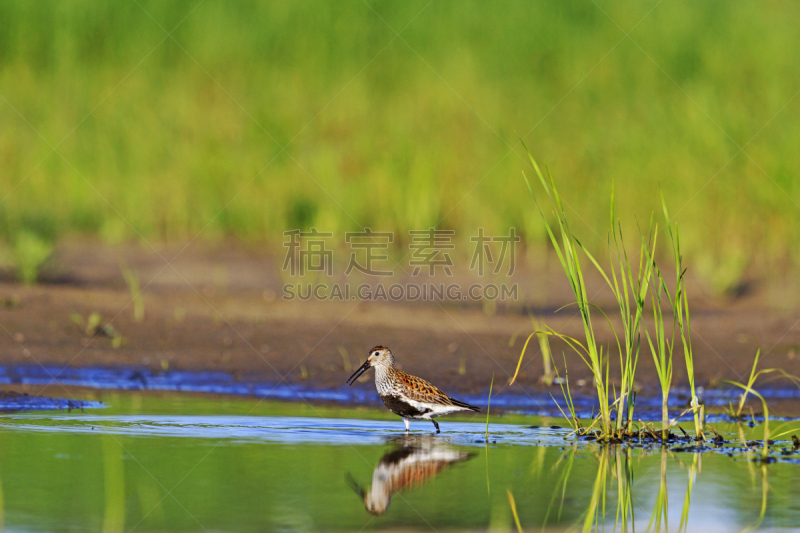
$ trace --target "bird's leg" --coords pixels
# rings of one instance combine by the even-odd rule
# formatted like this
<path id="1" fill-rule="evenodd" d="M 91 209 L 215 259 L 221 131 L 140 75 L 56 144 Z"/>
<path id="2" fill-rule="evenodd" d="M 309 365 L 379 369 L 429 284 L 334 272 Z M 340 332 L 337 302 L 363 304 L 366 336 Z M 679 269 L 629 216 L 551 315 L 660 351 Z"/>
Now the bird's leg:
<path id="1" fill-rule="evenodd" d="M 410 428 L 409 424 L 409 420 L 407 418 L 403 418 L 406 428 L 406 433 L 408 433 Z"/>
<path id="2" fill-rule="evenodd" d="M 433 419 L 431 419 L 432 422 L 436 428 L 436 433 L 438 434 L 440 433 L 440 429 L 438 423 Z"/>

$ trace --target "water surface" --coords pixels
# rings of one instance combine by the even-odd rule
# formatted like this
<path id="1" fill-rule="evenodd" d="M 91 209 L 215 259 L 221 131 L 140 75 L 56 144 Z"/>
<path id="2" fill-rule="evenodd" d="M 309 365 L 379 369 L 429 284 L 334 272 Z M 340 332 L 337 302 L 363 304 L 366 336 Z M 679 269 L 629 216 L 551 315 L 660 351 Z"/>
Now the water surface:
<path id="1" fill-rule="evenodd" d="M 748 526 L 792 530 L 800 521 L 797 454 L 781 456 L 782 462 L 761 466 L 732 445 L 702 454 L 603 446 L 565 438 L 569 432 L 555 419 L 515 416 L 494 419 L 485 443 L 485 418 L 444 418 L 441 436 L 433 436 L 431 423 L 412 423 L 412 434 L 406 438 L 402 421 L 377 410 L 276 402 L 241 398 L 102 391 L 95 395 L 109 408 L 79 412 L 14 413 L 0 416 L 0 509 L 7 530 L 42 531 L 135 531 L 434 530 L 515 529 L 509 494 L 513 497 L 521 525 L 527 529 L 580 529 L 603 519 L 611 532 L 622 501 L 628 529 L 645 530 L 660 502 L 668 505 L 656 515 L 676 531 L 687 508 L 689 531 L 735 531 Z M 743 427 L 746 439 L 757 438 L 760 428 Z"/>

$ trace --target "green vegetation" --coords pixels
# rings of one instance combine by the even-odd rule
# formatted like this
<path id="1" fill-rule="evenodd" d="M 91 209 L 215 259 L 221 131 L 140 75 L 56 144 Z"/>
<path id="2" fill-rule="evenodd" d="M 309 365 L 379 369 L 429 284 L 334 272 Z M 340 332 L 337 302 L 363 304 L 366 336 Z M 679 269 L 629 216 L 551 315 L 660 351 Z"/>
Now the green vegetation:
<path id="1" fill-rule="evenodd" d="M 133 317 L 135 322 L 140 322 L 144 319 L 145 311 L 144 297 L 140 285 L 138 274 L 128 266 L 124 260 L 120 259 L 119 265 L 122 274 L 128 287 L 133 305 Z"/>
<path id="2" fill-rule="evenodd" d="M 102 315 L 96 312 L 90 313 L 85 320 L 80 314 L 73 312 L 70 315 L 71 320 L 81 329 L 86 336 L 92 340 L 99 336 L 107 337 L 111 339 L 111 343 L 114 348 L 118 348 L 124 344 L 125 340 L 111 323 L 104 323 Z"/>
<path id="3" fill-rule="evenodd" d="M 488 447 L 489 439 L 489 420 L 490 412 L 491 396 L 493 387 L 493 383 L 494 373 L 492 375 L 487 403 L 486 420 L 485 442 Z"/>
<path id="4" fill-rule="evenodd" d="M 675 344 L 674 332 L 675 324 L 673 320 L 672 335 L 670 339 L 665 323 L 662 305 L 662 293 L 661 286 L 655 285 L 650 288 L 653 313 L 655 343 L 651 338 L 649 331 L 645 327 L 645 332 L 658 376 L 662 394 L 662 440 L 666 441 L 668 437 L 669 420 L 668 409 L 668 398 L 672 383 L 673 371 L 673 355 Z M 669 294 L 666 298 L 669 302 Z"/>
<path id="5" fill-rule="evenodd" d="M 199 529 L 198 522 L 208 530 L 245 531 L 293 529 L 359 530 L 372 518 L 347 485 L 347 475 L 369 484 L 381 459 L 396 448 L 397 442 L 380 442 L 383 431 L 373 433 L 359 424 L 357 419 L 392 420 L 386 409 L 297 402 L 279 402 L 247 397 L 88 389 L 86 394 L 109 405 L 108 409 L 84 413 L 14 413 L 0 418 L 0 474 L 4 496 L 2 505 L 6 529 L 42 530 L 49 524 L 69 524 L 77 530 L 136 530 L 183 531 Z M 542 446 L 504 445 L 502 436 L 534 435 L 529 430 L 497 423 L 498 444 L 488 448 L 458 437 L 448 444 L 478 456 L 443 471 L 427 483 L 414 485 L 395 495 L 389 511 L 365 529 L 424 529 L 514 529 L 557 531 L 582 528 L 588 515 L 598 518 L 594 530 L 644 531 L 664 479 L 668 480 L 673 505 L 672 526 L 678 525 L 677 504 L 688 481 L 699 475 L 703 488 L 692 495 L 693 512 L 685 502 L 680 521 L 689 532 L 704 526 L 703 512 L 723 517 L 719 527 L 734 531 L 762 520 L 771 528 L 795 528 L 798 514 L 792 491 L 797 484 L 796 467 L 790 463 L 759 464 L 727 457 L 728 449 L 744 459 L 735 443 L 725 444 L 721 450 L 687 454 L 675 450 L 601 446 L 554 439 Z M 284 442 L 274 434 L 281 421 L 265 417 L 307 417 L 302 430 Z M 512 415 L 515 425 L 550 425 L 546 418 Z M 323 442 L 302 444 L 308 431 L 329 435 Z M 742 427 L 744 440 L 759 438 L 761 428 Z M 369 440 L 360 443 L 351 431 L 360 426 Z M 727 435 L 736 430 L 734 424 L 718 424 L 719 431 Z M 489 477 L 497 489 L 488 496 L 483 481 Z M 776 444 L 770 452 L 779 459 L 786 442 Z M 81 487 L 80 498 L 64 498 L 73 487 Z M 250 437 L 238 438 L 228 432 L 237 427 Z M 425 442 L 430 432 L 421 431 L 412 438 Z M 479 439 L 483 425 L 476 425 L 470 431 Z"/>
<path id="6" fill-rule="evenodd" d="M 619 307 L 623 330 L 624 350 L 620 349 L 621 378 L 619 400 L 617 404 L 617 433 L 630 432 L 635 401 L 634 381 L 641 343 L 641 324 L 646 299 L 654 266 L 654 262 L 650 258 L 652 254 L 648 252 L 648 243 L 652 240 L 652 246 L 655 250 L 657 231 L 657 225 L 653 233 L 653 223 L 651 218 L 649 239 L 647 243 L 642 237 L 637 271 L 635 276 L 630 263 L 624 243 L 621 221 L 615 218 L 614 207 L 614 191 L 612 186 L 610 229 L 614 245 L 609 258 L 613 285 L 609 280 L 602 268 L 596 263 L 597 269 L 604 277 L 614 295 Z M 615 255 L 617 261 L 616 268 L 614 262 Z M 630 305 L 633 297 L 633 306 Z"/>
<path id="7" fill-rule="evenodd" d="M 742 413 L 748 394 L 754 395 L 761 401 L 764 419 L 763 430 L 763 443 L 761 449 L 761 457 L 762 461 L 768 461 L 770 440 L 769 417 L 769 407 L 767 402 L 763 396 L 753 388 L 756 381 L 761 375 L 777 372 L 778 373 L 800 387 L 800 378 L 790 374 L 781 369 L 775 368 L 756 370 L 760 357 L 760 349 L 756 354 L 749 378 L 747 384 L 726 380 L 723 381 L 744 390 L 740 398 L 738 408 L 734 414 L 733 406 L 729 404 L 729 414 L 731 418 L 740 422 L 743 420 Z M 795 430 L 789 430 L 776 435 L 775 438 L 790 433 Z M 747 446 L 746 440 L 744 445 Z"/>
<path id="8" fill-rule="evenodd" d="M 545 333 L 547 326 L 532 314 L 530 317 L 533 327 L 533 331 L 527 338 L 523 346 L 520 358 L 514 374 L 509 380 L 509 386 L 514 383 L 520 371 L 523 356 L 532 338 L 536 336 L 538 340 L 543 362 L 543 373 L 539 381 L 549 387 L 552 385 L 555 378 L 557 378 L 557 370 L 553 370 L 553 358 L 549 341 L 549 336 Z M 512 336 L 509 342 L 509 347 L 513 347 L 519 332 L 515 332 Z"/>
<path id="9" fill-rule="evenodd" d="M 509 380 L 512 385 L 519 373 L 528 344 L 533 337 L 556 336 L 578 354 L 591 371 L 598 396 L 599 412 L 588 428 L 584 428 L 575 411 L 564 361 L 565 379 L 561 380 L 556 366 L 554 370 L 566 402 L 567 414 L 558 406 L 565 418 L 578 435 L 588 435 L 595 425 L 599 425 L 598 441 L 617 442 L 642 435 L 645 430 L 665 445 L 670 439 L 669 430 L 685 413 L 693 412 L 696 440 L 705 440 L 705 412 L 696 394 L 695 386 L 690 314 L 678 225 L 673 228 L 665 200 L 661 197 L 662 209 L 672 248 L 675 276 L 673 297 L 657 263 L 655 251 L 659 228 L 651 216 L 648 234 L 640 234 L 641 245 L 637 270 L 632 268 L 625 248 L 621 222 L 615 218 L 613 187 L 611 197 L 611 229 L 608 242 L 611 278 L 572 231 L 558 190 L 549 172 L 547 180 L 529 151 L 528 156 L 549 201 L 556 224 L 555 233 L 527 177 L 523 176 L 544 224 L 545 229 L 572 289 L 583 325 L 585 338 L 584 342 L 535 323 L 537 329 L 529 335 L 522 349 L 514 376 Z M 645 424 L 640 431 L 631 432 L 634 417 L 635 393 L 633 386 L 641 343 L 642 329 L 645 334 L 662 392 L 662 421 L 660 438 Z M 604 311 L 589 301 L 581 261 L 582 255 L 593 264 L 611 290 L 618 303 L 624 337 L 624 350 L 613 325 Z M 730 404 L 730 417 L 740 421 L 748 392 L 762 400 L 765 421 L 762 459 L 767 460 L 769 445 L 769 414 L 766 400 L 752 388 L 757 378 L 764 374 L 777 373 L 800 387 L 800 379 L 779 368 L 757 370 L 761 350 L 756 353 L 748 384 L 725 381 L 744 390 L 736 413 Z M 676 335 L 680 337 L 691 394 L 690 407 L 670 422 L 668 404 L 673 376 L 673 360 L 677 340 Z M 620 356 L 621 386 L 618 394 L 609 384 L 609 347 L 598 346 L 592 319 L 592 310 L 602 315 L 612 329 Z M 651 327 L 643 324 L 642 319 L 647 303 L 648 292 L 653 318 Z M 672 310 L 672 323 L 669 327 L 665 318 L 665 308 Z M 614 425 L 610 415 L 615 406 L 617 411 Z M 541 350 L 552 358 L 549 345 Z M 654 513 L 657 525 L 661 514 Z"/>
<path id="10" fill-rule="evenodd" d="M 752 393 L 760 397 L 753 388 L 756 381 L 761 375 L 776 373 L 790 381 L 800 388 L 800 378 L 794 375 L 790 374 L 784 370 L 779 368 L 772 368 L 756 371 L 761 354 L 759 349 L 755 356 L 753 366 L 747 384 L 730 381 L 727 382 L 744 390 L 740 398 L 738 408 L 734 411 L 733 407 L 729 402 L 729 414 L 732 419 L 742 421 L 743 417 L 742 413 L 745 405 L 748 393 Z"/>
<path id="11" fill-rule="evenodd" d="M 531 333 L 523 347 L 512 383 L 519 371 L 528 343 L 533 335 L 553 335 L 562 340 L 581 357 L 592 372 L 599 403 L 599 414 L 592 424 L 599 424 L 601 439 L 607 442 L 618 441 L 631 436 L 635 398 L 633 387 L 641 342 L 641 330 L 644 330 L 662 390 L 662 416 L 661 443 L 668 442 L 670 425 L 668 401 L 673 375 L 673 356 L 678 330 L 681 337 L 692 394 L 691 409 L 694 413 L 696 436 L 702 440 L 703 431 L 698 418 L 700 407 L 694 388 L 693 356 L 691 347 L 688 298 L 686 294 L 677 224 L 673 235 L 667 208 L 662 196 L 663 211 L 673 245 L 676 273 L 674 300 L 670 298 L 669 290 L 654 257 L 659 226 L 651 219 L 647 237 L 640 235 L 641 245 L 638 268 L 634 273 L 624 246 L 622 227 L 614 215 L 614 189 L 611 196 L 611 230 L 614 246 L 609 235 L 610 266 L 611 278 L 572 232 L 555 183 L 550 176 L 546 180 L 532 155 L 528 152 L 531 163 L 548 198 L 557 223 L 557 236 L 552 229 L 527 177 L 523 176 L 536 205 L 554 249 L 572 288 L 584 328 L 585 342 L 550 330 Z M 623 350 L 617 334 L 607 315 L 589 300 L 580 259 L 584 254 L 602 276 L 617 300 L 624 332 L 625 349 Z M 598 346 L 591 314 L 594 308 L 609 324 L 615 336 L 621 364 L 621 390 L 612 400 L 609 380 L 608 347 Z M 583 429 L 575 413 L 568 382 L 562 388 L 570 415 L 563 414 L 575 431 L 585 434 L 590 429 Z M 649 291 L 653 316 L 653 337 L 641 321 Z M 671 306 L 673 318 L 670 334 L 665 323 L 662 296 L 666 296 L 666 303 Z M 617 409 L 616 425 L 612 424 L 611 412 L 615 405 Z M 615 254 L 617 259 L 616 267 L 613 258 Z"/>
<path id="12" fill-rule="evenodd" d="M 557 222 L 558 237 L 553 232 L 526 176 L 525 180 L 537 206 L 552 244 L 573 291 L 580 314 L 585 334 L 585 344 L 573 338 L 552 331 L 548 332 L 564 341 L 579 354 L 592 372 L 598 396 L 600 413 L 598 417 L 603 435 L 607 435 L 611 428 L 610 409 L 607 390 L 608 380 L 607 372 L 604 379 L 604 372 L 608 367 L 603 352 L 603 347 L 597 344 L 591 313 L 592 305 L 587 295 L 585 282 L 579 259 L 579 251 L 584 249 L 571 232 L 563 206 L 552 178 L 548 184 L 533 157 L 528 153 L 531 161 L 553 209 Z M 524 353 L 524 349 L 520 359 L 520 364 Z"/>
<path id="13" fill-rule="evenodd" d="M 229 236 L 271 245 L 278 254 L 284 229 L 314 226 L 337 234 L 363 225 L 407 236 L 407 230 L 437 225 L 456 229 L 466 254 L 478 226 L 495 235 L 514 225 L 525 238 L 529 260 L 537 261 L 548 240 L 536 216 L 531 216 L 523 186 L 507 179 L 528 166 L 518 136 L 534 146 L 557 174 L 572 177 L 561 186 L 592 253 L 606 250 L 606 241 L 585 228 L 604 227 L 608 212 L 596 202 L 617 180 L 617 211 L 626 213 L 626 234 L 635 236 L 634 218 L 644 219 L 659 206 L 651 194 L 659 182 L 683 227 L 682 246 L 693 271 L 721 291 L 735 287 L 746 273 L 769 272 L 772 279 L 796 270 L 800 261 L 800 165 L 797 87 L 800 83 L 800 56 L 785 51 L 798 48 L 800 37 L 794 26 L 800 5 L 712 2 L 600 3 L 516 2 L 498 8 L 479 2 L 368 2 L 324 3 L 227 4 L 218 0 L 127 3 L 77 2 L 45 4 L 14 0 L 0 4 L 0 122 L 0 200 L 0 235 L 10 248 L 24 230 L 52 242 L 67 234 L 98 235 L 107 242 L 130 240 L 221 239 Z"/>
<path id="14" fill-rule="evenodd" d="M 671 220 L 662 192 L 661 198 L 664 216 L 672 245 L 676 284 L 674 301 L 672 305 L 673 311 L 673 333 L 676 328 L 676 322 L 680 333 L 689 385 L 692 398 L 690 404 L 692 408 L 696 435 L 703 438 L 703 431 L 699 402 L 696 394 L 694 368 L 694 357 L 691 339 L 691 325 L 688 298 L 685 282 L 685 271 L 683 267 L 683 256 L 680 249 L 680 238 L 677 222 L 674 233 L 669 221 Z M 659 271 L 657 270 L 664 291 L 668 292 Z"/>
<path id="15" fill-rule="evenodd" d="M 52 243 L 42 238 L 32 231 L 22 230 L 14 236 L 14 239 L 11 247 L 12 253 L 18 276 L 25 284 L 34 284 L 38 279 L 41 269 L 50 257 L 53 249 Z"/>
<path id="16" fill-rule="evenodd" d="M 548 386 L 551 386 L 556 375 L 552 367 L 552 354 L 549 341 L 549 336 L 543 333 L 540 333 L 536 335 L 539 342 L 540 351 L 543 361 L 543 373 L 541 378 L 541 382 Z M 535 331 L 544 331 L 547 327 L 534 316 L 531 316 L 531 320 Z"/>

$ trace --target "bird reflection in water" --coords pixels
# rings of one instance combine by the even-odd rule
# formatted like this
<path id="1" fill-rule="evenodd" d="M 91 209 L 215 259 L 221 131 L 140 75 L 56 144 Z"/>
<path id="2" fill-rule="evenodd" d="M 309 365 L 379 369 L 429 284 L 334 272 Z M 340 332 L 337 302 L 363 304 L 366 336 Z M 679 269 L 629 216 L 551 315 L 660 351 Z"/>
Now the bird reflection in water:
<path id="1" fill-rule="evenodd" d="M 394 441 L 395 448 L 382 456 L 373 473 L 372 484 L 369 491 L 365 491 L 350 474 L 346 474 L 348 481 L 352 488 L 363 500 L 367 511 L 375 515 L 382 515 L 388 509 L 392 496 L 399 491 L 419 486 L 452 464 L 470 459 L 474 454 L 463 452 L 446 445 L 436 438 L 428 436 L 405 436 Z"/>

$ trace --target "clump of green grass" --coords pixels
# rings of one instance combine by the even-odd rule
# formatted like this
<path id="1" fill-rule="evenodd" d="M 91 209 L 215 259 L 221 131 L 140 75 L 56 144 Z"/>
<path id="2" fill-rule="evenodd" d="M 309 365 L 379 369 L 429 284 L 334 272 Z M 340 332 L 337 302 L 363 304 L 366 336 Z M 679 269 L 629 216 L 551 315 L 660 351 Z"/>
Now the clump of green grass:
<path id="1" fill-rule="evenodd" d="M 584 328 L 585 344 L 573 338 L 551 332 L 566 342 L 580 355 L 592 372 L 597 390 L 599 403 L 601 432 L 606 439 L 621 434 L 633 417 L 633 384 L 641 341 L 640 336 L 641 319 L 652 272 L 652 261 L 644 261 L 647 245 L 642 241 L 638 273 L 634 275 L 624 245 L 621 224 L 615 223 L 613 189 L 611 203 L 611 229 L 618 263 L 616 269 L 612 259 L 611 266 L 612 278 L 608 277 L 605 271 L 589 252 L 572 233 L 555 184 L 550 176 L 547 181 L 529 150 L 529 158 L 547 195 L 556 218 L 560 242 L 552 230 L 526 176 L 525 181 L 533 197 L 564 271 L 570 282 Z M 613 404 L 609 404 L 608 385 L 608 361 L 602 346 L 598 346 L 592 319 L 592 308 L 596 309 L 608 322 L 608 317 L 599 309 L 589 302 L 579 254 L 581 250 L 603 277 L 617 299 L 625 332 L 625 348 L 624 352 L 612 325 L 621 359 L 622 375 L 620 395 Z M 617 409 L 616 431 L 612 429 L 610 411 L 614 404 Z M 573 427 L 577 426 L 567 382 L 568 406 L 571 412 Z M 626 404 L 628 408 L 627 416 L 623 416 Z M 631 296 L 635 302 L 631 307 Z M 524 355 L 524 347 L 519 362 Z"/>
<path id="2" fill-rule="evenodd" d="M 103 324 L 102 314 L 95 312 L 90 313 L 85 320 L 79 313 L 74 312 L 70 314 L 70 318 L 76 325 L 80 327 L 84 334 L 88 337 L 92 339 L 99 336 L 104 336 L 110 338 L 113 348 L 119 348 L 125 341 L 124 337 L 120 334 L 112 324 L 108 323 Z"/>
<path id="3" fill-rule="evenodd" d="M 42 268 L 50 257 L 53 250 L 53 246 L 52 242 L 31 231 L 22 230 L 15 237 L 11 247 L 18 277 L 25 284 L 33 284 L 37 282 Z"/>
<path id="4" fill-rule="evenodd" d="M 764 437 L 761 455 L 762 459 L 766 460 L 769 453 L 769 438 L 770 434 L 769 429 L 769 411 L 768 404 L 762 395 L 755 390 L 750 385 L 746 385 L 736 382 L 725 380 L 724 381 L 741 388 L 757 397 L 761 400 L 764 413 Z"/>
<path id="5" fill-rule="evenodd" d="M 746 401 L 748 393 L 754 392 L 753 387 L 756 381 L 761 375 L 773 373 L 778 373 L 791 381 L 800 388 L 800 378 L 788 373 L 784 369 L 774 368 L 764 369 L 756 371 L 758 363 L 760 359 L 760 348 L 756 354 L 749 378 L 746 385 L 738 382 L 728 381 L 727 382 L 744 390 L 739 399 L 739 403 L 735 414 L 731 405 L 730 408 L 730 417 L 736 420 L 742 420 L 742 414 Z"/>
<path id="6" fill-rule="evenodd" d="M 133 314 L 134 319 L 136 322 L 140 322 L 144 319 L 145 311 L 145 306 L 144 299 L 140 285 L 138 274 L 128 267 L 127 263 L 122 259 L 120 259 L 119 266 L 128 287 L 134 307 Z"/>
<path id="7" fill-rule="evenodd" d="M 645 248 L 658 281 L 650 286 L 650 290 L 654 321 L 654 341 L 645 327 L 645 332 L 658 375 L 662 393 L 662 441 L 667 442 L 670 424 L 668 412 L 668 400 L 673 374 L 673 358 L 676 341 L 676 332 L 680 334 L 686 369 L 692 397 L 691 405 L 694 421 L 696 438 L 703 439 L 703 428 L 700 422 L 700 403 L 695 391 L 694 360 L 692 347 L 689 306 L 685 283 L 685 270 L 682 263 L 683 258 L 680 249 L 680 239 L 677 222 L 673 233 L 665 200 L 661 193 L 662 209 L 669 234 L 675 269 L 675 282 L 674 299 L 671 295 L 663 276 L 655 261 L 655 245 L 652 252 Z M 666 297 L 666 302 L 672 310 L 672 320 L 671 335 L 667 334 L 664 313 L 662 309 L 662 295 Z M 654 231 L 658 233 L 657 223 Z"/>
<path id="8" fill-rule="evenodd" d="M 696 437 L 700 439 L 704 439 L 702 415 L 700 416 L 701 405 L 696 394 L 694 370 L 694 357 L 691 339 L 691 329 L 688 296 L 685 284 L 685 271 L 683 267 L 683 257 L 680 247 L 680 237 L 677 221 L 673 233 L 669 215 L 662 191 L 661 200 L 666 226 L 669 232 L 672 247 L 676 281 L 676 292 L 673 307 L 673 313 L 678 325 L 682 343 L 686 369 L 692 397 L 691 401 Z"/>
<path id="9" fill-rule="evenodd" d="M 529 150 L 528 155 L 541 184 L 546 193 L 556 219 L 558 238 L 550 225 L 525 174 L 523 176 L 543 221 L 548 235 L 564 271 L 570 283 L 582 321 L 585 338 L 585 344 L 575 339 L 552 332 L 573 348 L 590 368 L 594 376 L 598 396 L 600 412 L 599 417 L 603 434 L 607 434 L 610 426 L 610 409 L 607 392 L 607 381 L 603 379 L 603 371 L 607 366 L 602 349 L 596 340 L 592 316 L 592 305 L 589 301 L 579 255 L 580 243 L 571 231 L 564 209 L 555 184 L 550 176 L 547 181 Z"/>
<path id="10" fill-rule="evenodd" d="M 664 198 L 661 194 L 662 206 L 670 236 L 675 264 L 676 284 L 673 299 L 655 259 L 658 225 L 651 216 L 647 234 L 640 233 L 638 268 L 632 266 L 625 245 L 621 222 L 615 217 L 614 190 L 612 186 L 610 215 L 611 227 L 608 243 L 610 255 L 610 276 L 572 232 L 556 186 L 550 174 L 546 179 L 529 150 L 529 158 L 549 201 L 556 222 L 553 230 L 527 178 L 523 175 L 544 224 L 546 232 L 572 288 L 584 330 L 584 342 L 551 330 L 536 331 L 529 336 L 523 348 L 512 383 L 519 371 L 528 344 L 533 336 L 553 335 L 562 340 L 582 358 L 592 372 L 599 400 L 599 415 L 591 427 L 582 430 L 574 411 L 568 380 L 561 385 L 570 415 L 565 415 L 575 430 L 585 432 L 596 424 L 600 425 L 601 440 L 610 441 L 624 439 L 634 419 L 635 396 L 634 385 L 643 329 L 655 364 L 662 395 L 662 415 L 661 440 L 666 444 L 670 425 L 668 403 L 673 377 L 673 357 L 676 345 L 676 334 L 680 333 L 691 390 L 696 436 L 702 438 L 702 429 L 699 416 L 700 406 L 695 391 L 689 308 L 677 223 L 673 234 Z M 616 299 L 622 324 L 622 343 L 608 316 L 589 301 L 580 256 L 585 256 L 601 275 Z M 598 344 L 592 316 L 593 310 L 609 323 L 619 351 L 621 372 L 619 394 L 611 401 L 609 386 L 609 349 Z M 648 296 L 653 312 L 653 333 L 642 323 Z M 672 310 L 672 327 L 668 328 L 668 320 L 665 316 L 664 303 Z M 616 409 L 616 425 L 611 422 L 611 409 Z"/>
<path id="11" fill-rule="evenodd" d="M 615 218 L 614 205 L 614 190 L 612 185 L 611 203 L 610 232 L 613 238 L 613 247 L 610 259 L 611 282 L 600 265 L 590 256 L 597 269 L 607 282 L 618 304 L 623 329 L 624 351 L 620 349 L 621 382 L 620 387 L 620 395 L 617 401 L 617 425 L 616 429 L 618 434 L 628 431 L 633 420 L 634 402 L 635 398 L 633 389 L 636 370 L 641 344 L 641 329 L 645 303 L 653 271 L 654 263 L 647 259 L 649 242 L 652 241 L 652 248 L 655 249 L 657 230 L 653 233 L 653 224 L 651 216 L 649 239 L 647 243 L 642 238 L 636 275 L 631 266 L 625 247 L 621 222 Z M 614 255 L 618 261 L 615 268 Z"/>
<path id="12" fill-rule="evenodd" d="M 651 337 L 649 332 L 645 329 L 647 339 L 657 372 L 662 395 L 662 442 L 666 442 L 668 438 L 669 419 L 668 408 L 668 398 L 671 386 L 673 371 L 672 362 L 675 343 L 674 334 L 675 329 L 673 326 L 673 336 L 669 338 L 666 330 L 662 305 L 662 292 L 667 290 L 665 286 L 654 285 L 650 287 L 653 312 L 655 342 Z"/>
<path id="13" fill-rule="evenodd" d="M 696 438 L 703 439 L 703 427 L 700 414 L 701 408 L 695 389 L 694 360 L 691 339 L 691 332 L 688 296 L 685 285 L 685 270 L 682 263 L 683 259 L 680 248 L 680 238 L 677 222 L 673 233 L 665 200 L 662 192 L 661 197 L 663 213 L 669 234 L 675 269 L 675 283 L 674 298 L 670 297 L 670 292 L 655 259 L 655 237 L 658 233 L 658 226 L 651 221 L 648 239 L 653 241 L 652 247 L 644 247 L 644 236 L 642 251 L 647 254 L 647 261 L 655 274 L 657 281 L 649 286 L 654 322 L 654 341 L 646 327 L 645 332 L 658 376 L 662 394 L 662 442 L 667 442 L 670 424 L 668 409 L 668 401 L 673 375 L 673 358 L 676 341 L 676 331 L 680 334 L 686 369 L 692 397 L 691 405 L 694 421 Z M 668 336 L 662 304 L 662 295 L 672 311 L 672 322 L 671 333 Z M 644 298 L 640 303 L 644 307 Z"/>
<path id="14" fill-rule="evenodd" d="M 800 387 L 800 378 L 790 374 L 781 369 L 775 368 L 764 369 L 756 371 L 760 356 L 760 348 L 756 354 L 749 378 L 746 384 L 729 380 L 722 380 L 725 382 L 742 389 L 744 391 L 740 398 L 738 409 L 735 415 L 731 412 L 732 418 L 738 420 L 742 420 L 742 413 L 748 394 L 753 394 L 761 401 L 764 415 L 764 433 L 762 450 L 761 455 L 762 460 L 768 459 L 770 437 L 769 422 L 769 407 L 764 397 L 753 388 L 756 381 L 761 375 L 777 372 Z"/>

